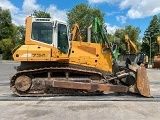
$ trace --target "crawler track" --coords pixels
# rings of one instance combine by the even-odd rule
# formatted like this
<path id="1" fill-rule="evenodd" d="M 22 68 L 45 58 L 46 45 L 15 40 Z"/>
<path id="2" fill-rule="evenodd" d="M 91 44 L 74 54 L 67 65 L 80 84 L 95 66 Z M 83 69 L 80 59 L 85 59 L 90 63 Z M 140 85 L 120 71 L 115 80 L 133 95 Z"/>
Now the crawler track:
<path id="1" fill-rule="evenodd" d="M 104 92 L 102 91 L 111 92 L 109 91 L 123 93 L 129 92 L 138 93 L 142 95 L 147 97 L 151 97 L 150 94 L 149 88 L 146 84 L 145 86 L 147 87 L 141 86 L 140 85 L 143 83 L 147 82 L 147 78 L 145 72 L 145 70 L 140 67 L 139 66 L 138 72 L 139 70 L 138 74 L 140 74 L 138 78 L 136 78 L 136 70 L 130 64 L 128 69 L 126 70 L 120 71 L 115 74 L 116 73 L 111 73 L 97 69 L 88 67 L 75 65 L 71 64 L 47 64 L 47 65 L 43 63 L 42 66 L 39 62 L 36 66 L 36 64 L 34 64 L 35 68 L 30 68 L 34 65 L 30 63 L 28 64 L 22 63 L 19 70 L 11 79 L 10 84 L 10 88 L 12 89 L 13 93 L 17 95 L 18 96 L 59 96 L 64 95 L 62 96 L 70 95 L 74 96 L 85 95 L 94 95 L 101 94 Z M 139 88 L 137 88 L 136 83 L 136 79 L 142 82 L 139 86 Z"/>
<path id="2" fill-rule="evenodd" d="M 29 96 L 43 97 L 46 96 L 66 96 L 70 95 L 74 96 L 85 95 L 95 95 L 102 94 L 102 92 L 101 91 L 91 92 L 85 91 L 87 90 L 76 89 L 58 88 L 54 88 L 52 87 L 53 81 L 69 81 L 82 82 L 89 83 L 94 81 L 95 82 L 99 82 L 99 80 L 93 80 L 92 81 L 92 77 L 98 77 L 98 79 L 103 77 L 102 73 L 99 71 L 91 70 L 81 69 L 70 67 L 48 67 L 50 68 L 45 67 L 45 68 L 34 69 L 28 70 L 19 71 L 12 77 L 10 82 L 10 86 L 13 92 L 18 96 L 28 97 Z M 21 76 L 28 76 L 32 78 L 32 85 L 31 85 L 29 90 L 21 91 L 19 91 L 16 87 L 15 83 L 17 78 Z M 70 75 L 68 77 L 68 74 L 72 74 Z M 93 79 L 97 79 L 95 78 L 93 78 Z M 72 77 L 69 77 L 70 76 Z"/>

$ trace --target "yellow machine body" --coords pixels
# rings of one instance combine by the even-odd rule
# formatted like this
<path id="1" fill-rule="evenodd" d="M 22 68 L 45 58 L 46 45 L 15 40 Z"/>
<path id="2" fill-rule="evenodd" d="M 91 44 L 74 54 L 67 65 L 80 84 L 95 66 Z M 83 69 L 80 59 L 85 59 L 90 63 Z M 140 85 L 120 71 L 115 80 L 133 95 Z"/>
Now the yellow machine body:
<path id="1" fill-rule="evenodd" d="M 112 62 L 112 57 L 110 52 L 109 49 L 107 49 L 103 50 L 102 44 L 93 43 L 83 42 L 81 40 L 77 41 L 70 41 L 71 43 L 70 54 L 65 54 L 61 52 L 52 44 L 50 45 L 36 41 L 31 39 L 31 35 L 30 31 L 32 27 L 32 18 L 28 16 L 27 21 L 25 45 L 23 45 L 18 49 L 16 51 L 13 55 L 13 57 L 15 61 L 56 61 L 66 63 L 70 63 L 87 66 L 90 67 L 96 67 L 96 68 L 111 72 L 112 72 L 112 65 L 111 60 Z"/>
<path id="2" fill-rule="evenodd" d="M 89 42 L 83 42 L 80 32 L 78 24 L 75 24 L 74 29 L 70 33 L 67 23 L 63 21 L 57 20 L 50 18 L 41 18 L 27 17 L 26 22 L 26 29 L 25 44 L 18 48 L 13 55 L 14 61 L 20 61 L 21 64 L 17 70 L 17 72 L 12 78 L 10 83 L 12 91 L 16 94 L 20 96 L 32 95 L 45 94 L 52 91 L 62 91 L 73 90 L 74 92 L 80 90 L 78 93 L 82 93 L 98 92 L 108 91 L 119 92 L 131 92 L 140 94 L 147 97 L 150 97 L 150 91 L 149 84 L 145 69 L 141 66 L 138 68 L 128 64 L 127 68 L 130 72 L 124 70 L 120 71 L 114 70 L 115 66 L 118 70 L 118 67 L 114 61 L 113 53 L 107 40 L 105 41 L 103 37 L 106 37 L 103 30 L 100 30 L 102 36 L 97 43 Z M 103 38 L 104 43 L 100 42 Z M 121 84 L 126 83 L 123 85 Z"/>

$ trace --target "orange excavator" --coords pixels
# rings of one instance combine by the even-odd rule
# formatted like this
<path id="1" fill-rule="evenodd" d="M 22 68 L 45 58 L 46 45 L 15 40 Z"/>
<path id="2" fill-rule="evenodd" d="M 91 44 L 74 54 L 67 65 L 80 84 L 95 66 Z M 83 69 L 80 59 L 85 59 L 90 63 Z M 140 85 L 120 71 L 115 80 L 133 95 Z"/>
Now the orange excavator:
<path id="1" fill-rule="evenodd" d="M 38 96 L 71 95 L 89 95 L 102 94 L 105 90 L 105 92 L 132 93 L 136 93 L 146 97 L 151 97 L 149 83 L 145 67 L 141 66 L 134 66 L 126 61 L 126 67 L 120 70 L 114 58 L 113 52 L 111 48 L 108 40 L 106 36 L 106 29 L 101 23 L 98 18 L 95 18 L 93 26 L 94 29 L 96 26 L 97 31 L 96 35 L 93 28 L 91 32 L 96 36 L 97 42 L 90 42 L 92 41 L 83 42 L 80 32 L 78 24 L 75 25 L 74 29 L 70 33 L 68 25 L 66 22 L 49 18 L 42 18 L 26 17 L 26 28 L 25 45 L 23 45 L 14 52 L 13 57 L 15 61 L 19 61 L 22 63 L 17 68 L 17 73 L 11 78 L 10 83 L 10 87 L 13 93 L 19 96 Z"/>
<path id="2" fill-rule="evenodd" d="M 154 58 L 152 68 L 160 68 L 160 36 L 157 37 L 158 48 L 158 52 L 156 56 L 154 56 Z"/>

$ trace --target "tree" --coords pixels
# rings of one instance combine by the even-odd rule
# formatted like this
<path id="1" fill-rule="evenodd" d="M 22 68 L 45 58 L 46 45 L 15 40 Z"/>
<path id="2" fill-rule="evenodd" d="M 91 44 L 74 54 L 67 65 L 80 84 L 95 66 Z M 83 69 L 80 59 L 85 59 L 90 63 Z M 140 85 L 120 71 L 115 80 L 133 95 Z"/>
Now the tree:
<path id="1" fill-rule="evenodd" d="M 92 22 L 95 17 L 98 17 L 102 23 L 103 21 L 104 13 L 102 13 L 99 9 L 93 8 L 92 8 L 86 4 L 82 3 L 80 4 L 75 6 L 75 7 L 68 11 L 67 15 L 68 19 L 68 22 L 70 26 L 72 26 L 76 23 L 78 23 L 80 28 L 83 39 L 85 42 L 87 39 L 87 27 L 89 27 L 89 26 Z"/>
<path id="2" fill-rule="evenodd" d="M 145 30 L 143 39 L 142 44 L 142 51 L 146 51 L 147 55 L 150 56 L 150 54 L 151 54 L 151 58 L 152 57 L 156 55 L 158 51 L 157 38 L 160 34 L 160 17 L 159 19 L 157 15 L 154 15 L 151 21 L 150 22 L 150 23 L 147 29 Z M 150 52 L 149 49 L 150 51 L 150 44 L 151 46 L 151 53 Z"/>
<path id="3" fill-rule="evenodd" d="M 17 43 L 22 45 L 23 43 L 24 45 L 25 37 L 25 27 L 22 25 L 17 27 L 16 35 L 17 41 L 16 40 Z"/>
<path id="4" fill-rule="evenodd" d="M 51 18 L 50 13 L 45 12 L 43 11 L 39 11 L 41 10 L 37 11 L 35 10 L 33 14 L 32 15 L 38 18 Z"/>
<path id="5" fill-rule="evenodd" d="M 15 37 L 13 37 L 17 34 L 15 34 L 15 30 L 16 26 L 12 24 L 12 22 L 11 15 L 9 10 L 3 10 L 0 6 L 0 47 L 1 51 L 3 54 L 3 59 L 12 59 L 12 54 L 11 52 L 14 47 L 15 43 Z"/>
<path id="6" fill-rule="evenodd" d="M 131 39 L 133 43 L 134 42 L 137 46 L 138 50 L 140 50 L 140 42 L 138 38 L 139 38 L 140 31 L 139 27 L 134 27 L 130 25 L 126 25 L 124 29 L 117 29 L 114 35 L 115 37 L 114 39 L 117 44 L 118 44 L 120 53 L 123 54 L 127 53 L 126 52 L 126 48 L 125 43 L 126 45 L 125 40 L 125 35 L 128 35 L 130 39 L 130 41 Z M 132 54 L 133 53 L 133 49 L 131 49 Z"/>
<path id="7" fill-rule="evenodd" d="M 8 10 L 3 10 L 0 6 L 0 40 L 7 38 L 8 38 L 13 35 L 13 31 L 12 33 L 13 29 L 11 17 L 10 11 Z"/>
<path id="8" fill-rule="evenodd" d="M 12 40 L 13 39 L 4 39 L 0 41 L 0 49 L 1 49 L 3 54 L 1 55 L 3 55 L 3 59 L 8 60 L 12 59 L 12 50 L 14 47 Z"/>
<path id="9" fill-rule="evenodd" d="M 1 51 L 3 54 L 3 59 L 12 59 L 12 51 L 15 47 L 23 44 L 24 42 L 25 29 L 24 26 L 17 26 L 12 23 L 11 15 L 9 10 L 2 10 L 2 8 L 0 8 L 0 47 Z"/>

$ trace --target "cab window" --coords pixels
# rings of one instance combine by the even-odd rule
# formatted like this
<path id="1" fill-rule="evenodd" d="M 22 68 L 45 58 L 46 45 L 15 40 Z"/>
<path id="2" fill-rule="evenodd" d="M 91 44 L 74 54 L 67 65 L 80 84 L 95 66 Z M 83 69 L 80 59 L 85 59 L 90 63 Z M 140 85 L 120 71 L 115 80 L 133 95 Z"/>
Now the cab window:
<path id="1" fill-rule="evenodd" d="M 58 40 L 57 38 L 58 42 L 58 49 L 63 53 L 68 53 L 69 45 L 69 43 L 67 33 L 67 26 L 63 24 L 58 24 Z"/>
<path id="2" fill-rule="evenodd" d="M 52 36 L 53 32 L 52 23 L 50 22 L 33 22 L 32 25 L 32 33 L 31 37 L 34 41 L 35 40 L 45 43 L 50 44 L 52 44 Z"/>

